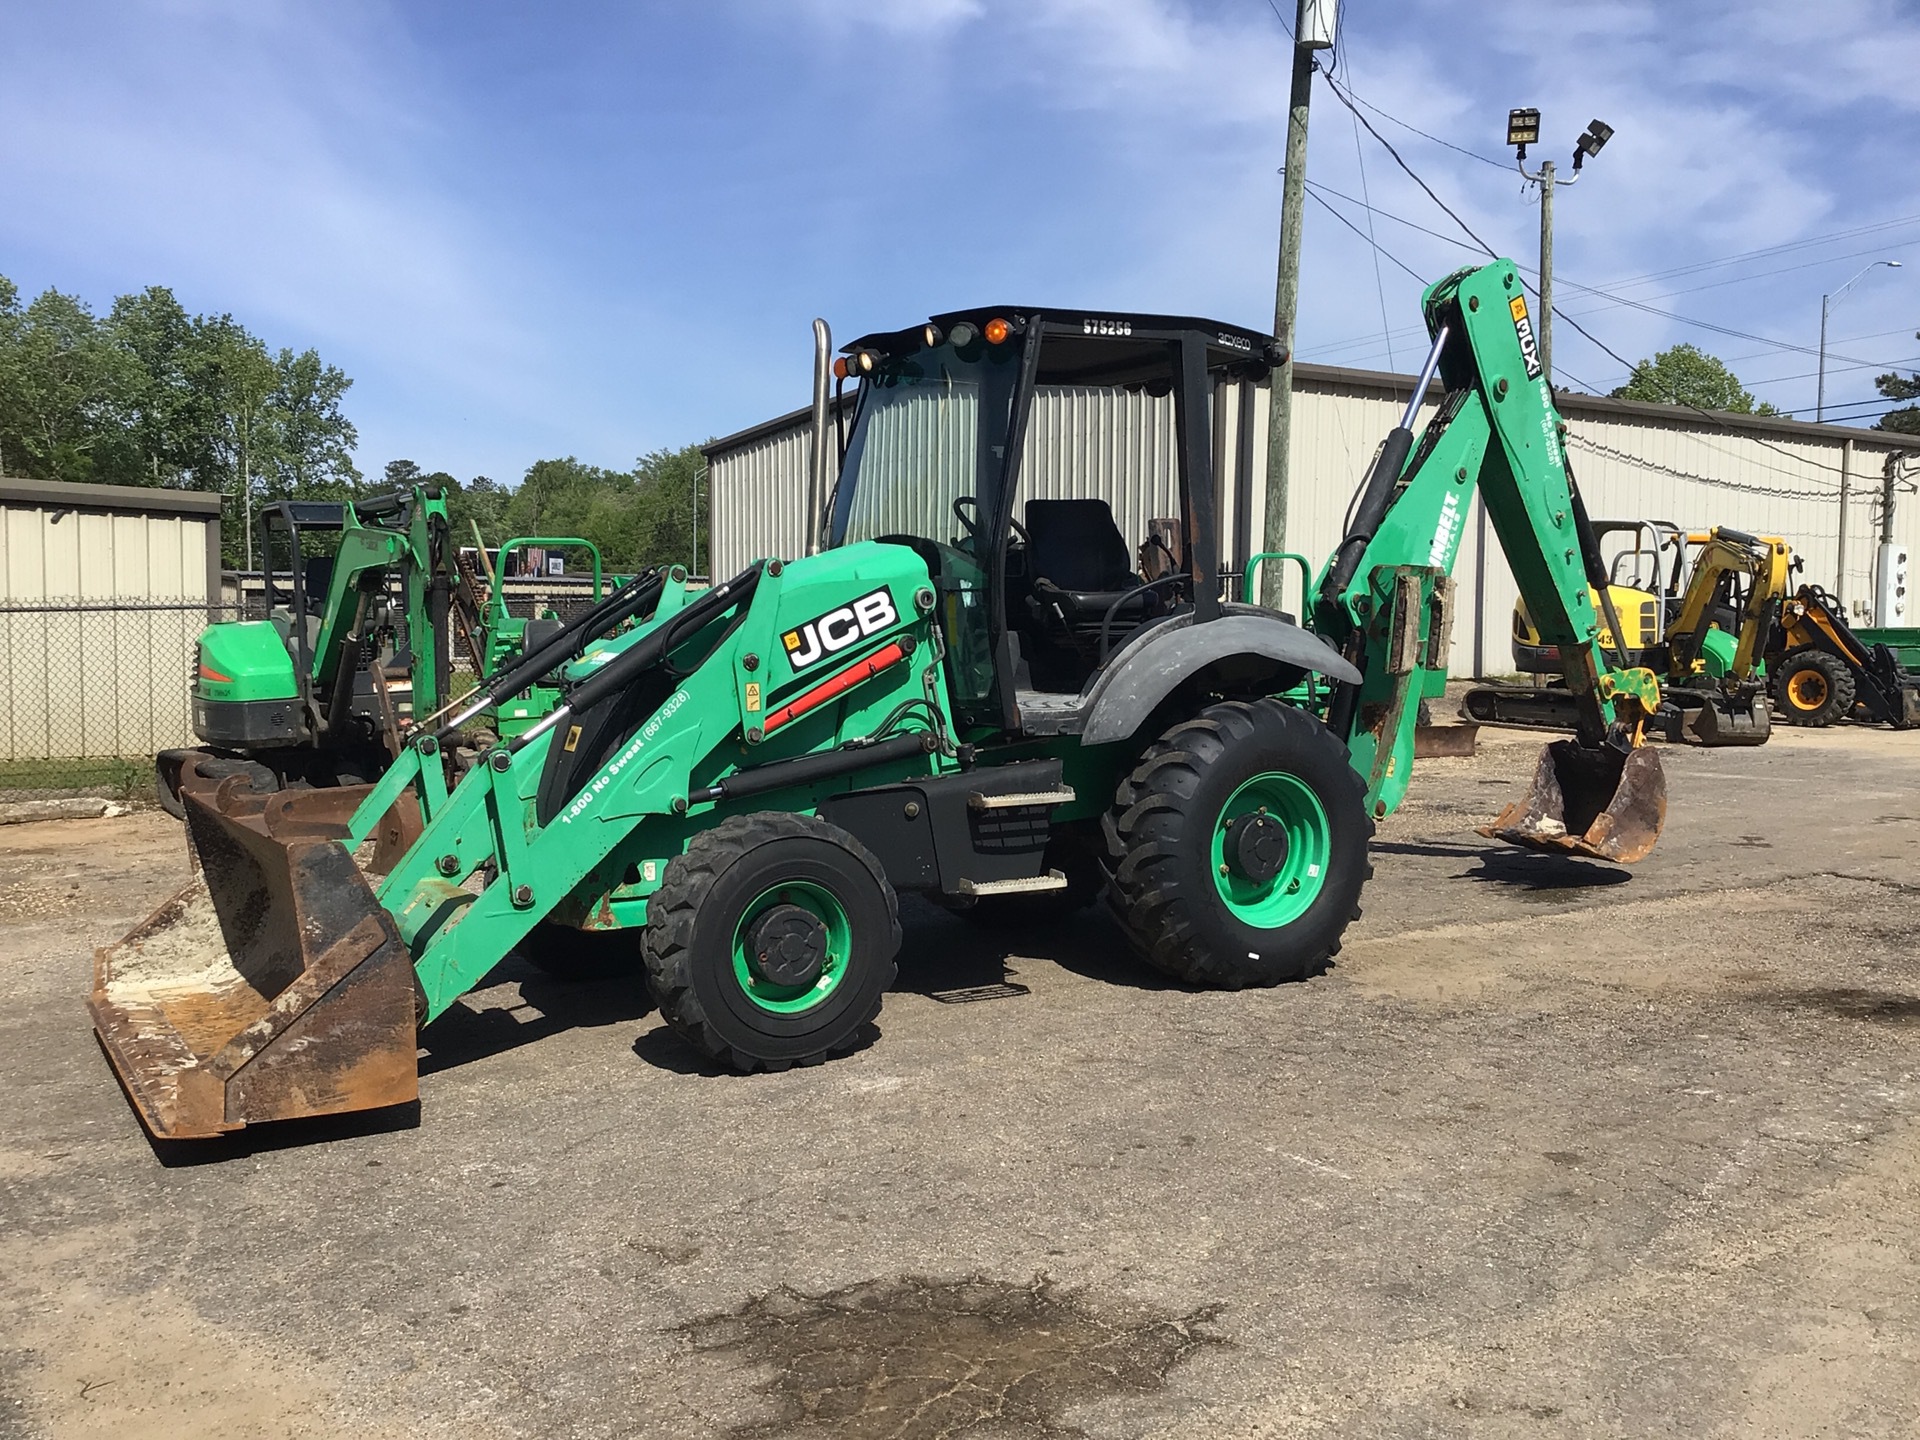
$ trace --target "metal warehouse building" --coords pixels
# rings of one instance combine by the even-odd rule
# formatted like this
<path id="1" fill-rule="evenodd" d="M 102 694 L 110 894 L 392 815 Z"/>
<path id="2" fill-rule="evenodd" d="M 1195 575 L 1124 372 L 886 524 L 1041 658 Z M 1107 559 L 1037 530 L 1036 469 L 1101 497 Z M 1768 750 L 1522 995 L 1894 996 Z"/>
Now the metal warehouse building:
<path id="1" fill-rule="evenodd" d="M 1852 610 L 1870 614 L 1882 517 L 1883 479 L 1894 456 L 1920 454 L 1916 439 L 1855 428 L 1681 408 L 1562 393 L 1572 465 L 1594 518 L 1658 519 L 1694 529 L 1722 525 L 1787 539 L 1806 564 L 1801 578 L 1837 591 Z M 1172 399 L 1102 390 L 1044 387 L 1038 392 L 1021 472 L 1020 497 L 1105 497 L 1131 543 L 1143 541 L 1150 518 L 1176 515 Z M 1339 540 L 1348 503 L 1380 441 L 1397 421 L 1415 382 L 1411 376 L 1297 363 L 1285 547 L 1321 563 Z M 802 553 L 809 412 L 799 410 L 708 444 L 712 573 L 731 574 L 755 558 Z M 1224 565 L 1236 567 L 1261 548 L 1267 387 L 1240 384 L 1215 389 L 1213 425 Z M 1456 676 L 1510 672 L 1511 614 L 1518 590 L 1476 503 L 1454 571 L 1458 592 L 1451 668 Z M 1892 538 L 1910 554 L 1920 553 L 1920 498 L 1896 494 Z M 1287 576 L 1286 608 L 1299 605 L 1298 570 Z M 1429 394 L 1423 419 L 1439 401 L 1437 388 Z M 1879 623 L 1915 623 L 1910 614 Z"/>
<path id="2" fill-rule="evenodd" d="M 195 640 L 221 596 L 220 495 L 185 491 L 0 478 L 0 668 L 8 679 L 0 710 L 0 762 L 146 755 L 191 740 L 188 694 Z"/>

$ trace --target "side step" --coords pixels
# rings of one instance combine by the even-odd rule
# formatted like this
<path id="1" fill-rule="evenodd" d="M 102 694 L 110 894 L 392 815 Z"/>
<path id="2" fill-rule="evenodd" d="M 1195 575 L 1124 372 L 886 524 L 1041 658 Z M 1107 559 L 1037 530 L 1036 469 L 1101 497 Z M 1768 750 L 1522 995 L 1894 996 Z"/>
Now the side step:
<path id="1" fill-rule="evenodd" d="M 1023 808 L 1059 806 L 1077 801 L 1077 793 L 1068 787 L 1044 791 L 998 794 L 970 793 L 967 801 L 969 808 L 975 811 L 988 811 Z"/>
<path id="2" fill-rule="evenodd" d="M 955 893 L 963 897 L 976 899 L 1000 895 L 1053 892 L 1068 889 L 1068 881 L 1062 872 L 1053 870 L 1042 876 L 983 881 L 960 879 L 955 888 Z"/>

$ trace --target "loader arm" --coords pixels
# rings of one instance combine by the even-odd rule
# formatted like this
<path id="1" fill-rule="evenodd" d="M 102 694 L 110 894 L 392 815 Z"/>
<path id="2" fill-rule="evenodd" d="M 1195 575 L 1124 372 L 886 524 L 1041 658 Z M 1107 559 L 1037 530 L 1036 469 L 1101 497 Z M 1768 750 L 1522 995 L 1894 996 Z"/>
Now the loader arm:
<path id="1" fill-rule="evenodd" d="M 1364 675 L 1359 687 L 1343 686 L 1330 709 L 1329 722 L 1347 741 L 1354 766 L 1367 781 L 1367 804 L 1377 817 L 1396 809 L 1410 781 L 1418 697 L 1445 681 L 1452 614 L 1450 577 L 1476 488 L 1543 643 L 1558 646 L 1579 708 L 1578 747 L 1591 755 L 1637 749 L 1642 721 L 1661 701 L 1652 671 L 1617 667 L 1601 646 L 1592 590 L 1606 597 L 1604 564 L 1566 462 L 1562 423 L 1541 368 L 1524 292 L 1510 260 L 1452 275 L 1431 288 L 1422 302 L 1434 350 L 1405 422 L 1389 436 L 1356 502 L 1352 527 L 1322 577 L 1315 605 L 1315 628 L 1341 648 Z M 1411 427 L 1428 376 L 1438 372 L 1446 398 L 1415 440 Z"/>

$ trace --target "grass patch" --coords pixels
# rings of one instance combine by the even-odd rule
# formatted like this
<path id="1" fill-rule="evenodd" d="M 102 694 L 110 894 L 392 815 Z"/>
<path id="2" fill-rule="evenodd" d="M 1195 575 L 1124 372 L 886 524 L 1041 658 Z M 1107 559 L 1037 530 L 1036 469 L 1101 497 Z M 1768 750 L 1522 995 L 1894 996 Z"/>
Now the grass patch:
<path id="1" fill-rule="evenodd" d="M 149 799 L 153 791 L 154 772 L 152 758 L 86 757 L 78 758 L 26 759 L 0 761 L 0 800 L 38 799 L 70 794 L 95 794 L 121 800 Z"/>

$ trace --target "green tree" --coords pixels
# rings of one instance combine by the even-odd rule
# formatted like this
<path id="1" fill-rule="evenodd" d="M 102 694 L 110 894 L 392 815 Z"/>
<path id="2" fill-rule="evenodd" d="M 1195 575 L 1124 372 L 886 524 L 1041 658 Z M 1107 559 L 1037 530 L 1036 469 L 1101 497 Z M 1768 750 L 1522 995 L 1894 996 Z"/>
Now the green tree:
<path id="1" fill-rule="evenodd" d="M 116 347 L 85 303 L 50 288 L 22 310 L 16 288 L 9 281 L 0 295 L 0 471 L 44 479 L 83 481 L 99 479 L 99 468 L 118 469 L 124 457 L 115 453 L 124 428 L 123 418 L 136 377 L 135 362 Z"/>
<path id="2" fill-rule="evenodd" d="M 705 458 L 696 444 L 673 450 L 657 450 L 639 457 L 634 472 L 640 534 L 635 564 L 684 565 L 705 574 L 710 537 L 709 510 Z"/>
<path id="3" fill-rule="evenodd" d="M 1724 362 L 1693 345 L 1683 342 L 1637 365 L 1629 382 L 1611 392 L 1616 397 L 1655 403 L 1675 404 L 1742 414 L 1776 415 L 1779 411 L 1769 403 L 1758 404 Z"/>
<path id="4" fill-rule="evenodd" d="M 506 538 L 505 523 L 513 493 L 508 487 L 482 474 L 463 484 L 448 478 L 448 507 L 456 544 L 472 544 L 475 526 L 487 544 L 496 545 Z"/>
<path id="5" fill-rule="evenodd" d="M 355 492 L 361 478 L 351 453 L 358 440 L 357 430 L 341 409 L 341 402 L 352 381 L 336 367 L 324 364 L 312 348 L 297 354 L 283 347 L 273 362 L 276 380 L 265 398 L 260 417 L 263 441 L 256 467 L 270 495 L 303 498 L 345 498 Z"/>
<path id="6" fill-rule="evenodd" d="M 279 379 L 278 369 L 263 343 L 226 315 L 196 320 L 195 341 L 186 373 L 192 390 L 196 439 L 207 457 L 194 476 L 198 488 L 218 489 L 235 498 L 235 515 L 243 533 L 227 546 L 229 557 L 251 564 L 253 518 L 260 496 L 259 478 L 263 457 L 271 455 L 275 440 L 266 404 Z"/>
<path id="7" fill-rule="evenodd" d="M 115 474 L 101 476 L 123 484 L 184 485 L 207 466 L 207 448 L 198 442 L 193 390 L 187 375 L 196 343 L 195 323 L 168 288 L 153 286 L 140 293 L 117 298 L 105 323 L 109 339 L 132 361 L 133 369 L 122 420 L 124 433 Z"/>
<path id="8" fill-rule="evenodd" d="M 1888 400 L 1903 401 L 1920 400 L 1920 373 L 1902 374 L 1898 372 L 1890 372 L 1876 377 L 1875 384 L 1880 395 Z M 1882 430 L 1908 434 L 1920 434 L 1920 406 L 1908 404 L 1884 413 L 1873 428 Z"/>

